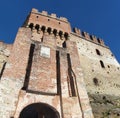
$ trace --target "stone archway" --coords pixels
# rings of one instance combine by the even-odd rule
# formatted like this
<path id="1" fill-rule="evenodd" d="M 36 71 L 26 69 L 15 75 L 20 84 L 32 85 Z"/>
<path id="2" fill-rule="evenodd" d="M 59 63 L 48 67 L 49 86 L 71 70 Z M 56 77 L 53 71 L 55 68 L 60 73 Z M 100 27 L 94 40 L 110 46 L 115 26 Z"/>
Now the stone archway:
<path id="1" fill-rule="evenodd" d="M 19 118 L 60 118 L 60 116 L 57 110 L 51 106 L 47 104 L 43 103 L 34 103 L 32 104 L 31 104 L 25 107 L 21 112 Z"/>

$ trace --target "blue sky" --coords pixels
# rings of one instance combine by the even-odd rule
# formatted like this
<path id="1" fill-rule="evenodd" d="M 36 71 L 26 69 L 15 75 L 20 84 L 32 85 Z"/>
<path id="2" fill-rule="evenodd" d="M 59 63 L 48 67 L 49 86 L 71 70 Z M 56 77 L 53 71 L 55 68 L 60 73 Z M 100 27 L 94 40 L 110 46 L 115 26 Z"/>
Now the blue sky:
<path id="1" fill-rule="evenodd" d="M 95 35 L 100 38 L 104 39 L 106 45 L 108 45 L 119 62 L 120 62 L 120 0 L 1 0 L 0 7 L 0 40 L 1 40 L 7 43 L 11 43 L 13 42 L 16 35 L 18 29 L 23 23 L 31 9 L 34 8 L 38 9 L 40 11 L 45 10 L 49 12 L 47 13 L 56 13 L 58 17 L 61 16 L 68 18 L 69 22 L 70 22 L 72 27 L 77 27 L 84 31 L 89 32 L 87 33 Z"/>

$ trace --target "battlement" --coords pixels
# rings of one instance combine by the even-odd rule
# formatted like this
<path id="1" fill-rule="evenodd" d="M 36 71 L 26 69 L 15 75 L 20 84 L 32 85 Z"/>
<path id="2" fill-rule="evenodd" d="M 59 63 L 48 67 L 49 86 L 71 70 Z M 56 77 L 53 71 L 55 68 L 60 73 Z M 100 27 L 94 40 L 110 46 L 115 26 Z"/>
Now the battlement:
<path id="1" fill-rule="evenodd" d="M 67 19 L 68 18 L 62 17 L 57 17 L 57 15 L 53 13 L 52 13 L 49 15 L 47 11 L 45 11 L 39 12 L 37 9 L 33 8 L 30 13 L 29 16 L 28 16 L 24 26 L 26 27 L 27 26 L 31 28 L 32 26 L 32 29 L 36 29 L 38 30 L 45 29 L 43 30 L 51 29 L 51 31 L 56 31 L 57 33 L 62 32 L 62 34 L 68 34 L 72 32 L 70 24 Z M 74 33 L 75 33 L 80 36 L 87 40 L 102 46 L 107 47 L 104 43 L 104 41 L 100 38 L 95 37 L 97 36 L 91 35 L 89 33 L 79 30 L 81 29 L 75 28 L 74 29 Z"/>
<path id="2" fill-rule="evenodd" d="M 97 37 L 93 35 L 90 35 L 89 33 L 79 30 L 81 29 L 75 28 L 73 29 L 74 33 L 78 34 L 76 35 L 80 35 L 80 36 L 85 38 L 85 39 L 100 45 L 103 46 L 105 46 L 106 48 L 106 46 L 103 40 L 102 39 Z"/>
<path id="3" fill-rule="evenodd" d="M 31 12 L 34 13 L 40 14 L 46 16 L 60 20 L 66 22 L 68 22 L 68 19 L 64 17 L 56 17 L 58 16 L 54 13 L 48 14 L 48 12 L 46 11 L 39 12 L 37 9 L 33 8 Z"/>

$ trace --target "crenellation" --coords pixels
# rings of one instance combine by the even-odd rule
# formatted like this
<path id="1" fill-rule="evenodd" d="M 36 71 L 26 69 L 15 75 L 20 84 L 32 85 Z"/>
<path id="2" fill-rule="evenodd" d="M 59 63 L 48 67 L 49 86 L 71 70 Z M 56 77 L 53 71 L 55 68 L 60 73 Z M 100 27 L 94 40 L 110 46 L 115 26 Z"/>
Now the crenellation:
<path id="1" fill-rule="evenodd" d="M 38 13 L 38 10 L 34 8 L 33 7 L 31 12 Z"/>
<path id="2" fill-rule="evenodd" d="M 83 37 L 87 40 L 91 41 L 102 46 L 108 47 L 104 44 L 104 41 L 102 39 L 98 38 L 94 35 L 92 35 L 86 32 L 79 30 L 81 29 L 75 28 L 74 27 L 73 32 L 82 37 Z"/>
<path id="3" fill-rule="evenodd" d="M 48 14 L 48 12 L 46 11 L 42 11 L 41 14 L 47 16 Z"/>
<path id="4" fill-rule="evenodd" d="M 59 20 L 59 21 L 68 22 L 67 18 L 63 17 L 56 17 L 58 16 L 54 13 L 52 13 L 49 15 L 47 11 L 44 11 L 40 12 L 36 9 L 33 8 L 31 12 L 34 13 L 38 14 L 39 16 L 39 14 L 47 16 L 49 18 L 53 18 Z"/>
<path id="5" fill-rule="evenodd" d="M 60 20 L 67 22 L 68 22 L 67 18 L 64 17 L 60 17 Z"/>
<path id="6" fill-rule="evenodd" d="M 98 40 L 98 44 L 99 43 L 104 46 L 105 46 L 104 41 L 100 38 L 96 39 Z"/>
<path id="7" fill-rule="evenodd" d="M 55 18 L 57 18 L 56 14 L 52 13 L 50 16 L 50 17 Z"/>
<path id="8" fill-rule="evenodd" d="M 95 43 L 98 43 L 97 38 L 96 36 L 92 35 L 92 38 Z"/>
<path id="9" fill-rule="evenodd" d="M 85 32 L 84 31 L 84 35 L 87 40 L 90 40 L 90 36 L 89 33 Z"/>
<path id="10" fill-rule="evenodd" d="M 81 35 L 81 30 L 75 27 L 74 29 L 73 27 L 73 30 L 76 34 Z"/>

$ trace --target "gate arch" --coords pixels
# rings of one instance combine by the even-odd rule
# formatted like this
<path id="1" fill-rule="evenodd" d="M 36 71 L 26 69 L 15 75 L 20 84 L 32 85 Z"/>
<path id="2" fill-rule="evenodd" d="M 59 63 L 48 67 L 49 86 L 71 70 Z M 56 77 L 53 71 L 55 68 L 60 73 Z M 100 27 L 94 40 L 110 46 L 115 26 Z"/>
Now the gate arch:
<path id="1" fill-rule="evenodd" d="M 24 108 L 23 109 L 20 114 L 19 117 L 20 118 L 60 118 L 60 116 L 57 110 L 51 106 L 47 104 L 43 103 L 35 103 L 31 104 L 27 106 Z"/>

